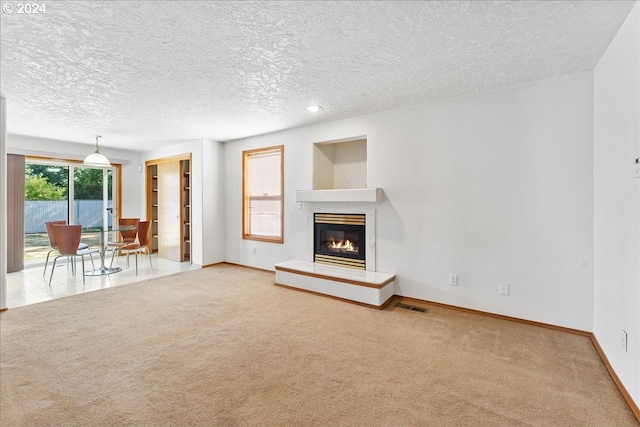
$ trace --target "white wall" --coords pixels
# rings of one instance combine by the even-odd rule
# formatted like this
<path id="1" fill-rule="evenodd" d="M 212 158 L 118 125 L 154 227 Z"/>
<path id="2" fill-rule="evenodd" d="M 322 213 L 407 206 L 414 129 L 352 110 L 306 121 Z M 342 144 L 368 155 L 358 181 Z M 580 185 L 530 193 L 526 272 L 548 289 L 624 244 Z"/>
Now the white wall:
<path id="1" fill-rule="evenodd" d="M 594 73 L 594 104 L 595 108 L 594 149 L 594 333 L 612 366 L 636 403 L 640 404 L 640 179 L 634 177 L 635 167 L 633 162 L 640 154 L 640 7 L 637 3 L 597 66 Z M 628 333 L 628 349 L 625 353 L 621 344 L 621 334 L 623 329 Z"/>
<path id="2" fill-rule="evenodd" d="M 226 255 L 227 261 L 271 270 L 276 262 L 303 257 L 307 248 L 305 210 L 296 209 L 295 190 L 312 188 L 313 143 L 366 135 L 369 187 L 383 187 L 386 197 L 377 207 L 377 270 L 396 274 L 398 294 L 584 330 L 592 330 L 593 294 L 593 75 L 586 72 L 489 93 L 475 95 L 240 140 L 225 145 Z M 285 144 L 285 241 L 283 245 L 241 239 L 242 150 Z M 498 281 L 511 283 L 511 296 L 498 296 Z M 459 287 L 448 286 L 448 273 L 459 273 Z"/>
<path id="3" fill-rule="evenodd" d="M 7 153 L 77 160 L 82 160 L 96 148 L 93 144 L 86 144 L 13 134 L 8 134 L 7 139 Z M 141 213 L 138 201 L 142 198 L 138 185 L 127 185 L 131 183 L 138 183 L 141 175 L 137 170 L 141 155 L 137 152 L 106 147 L 100 147 L 100 151 L 111 161 L 117 163 L 122 163 L 122 217 L 138 217 Z"/>
<path id="4" fill-rule="evenodd" d="M 363 188 L 367 186 L 367 178 L 366 141 L 353 141 L 334 144 L 335 148 L 333 161 L 334 177 L 334 188 L 340 189 L 353 188 Z"/>
<path id="5" fill-rule="evenodd" d="M 159 148 L 142 153 L 141 163 L 144 167 L 145 161 L 191 153 L 192 157 L 191 173 L 192 209 L 192 222 L 191 227 L 192 235 L 191 262 L 196 265 L 202 266 L 224 261 L 224 188 L 222 181 L 224 170 L 223 156 L 224 144 L 215 141 L 198 139 L 197 140 L 177 141 L 162 144 Z M 146 204 L 145 199 L 143 195 L 140 199 L 140 210 L 146 214 Z M 146 185 L 144 175 L 140 181 L 140 190 L 144 196 Z"/>
<path id="6" fill-rule="evenodd" d="M 334 153 L 334 144 L 330 144 L 322 145 L 314 144 L 313 153 L 313 185 L 312 189 L 318 190 L 323 189 L 334 189 L 334 170 L 333 172 L 334 165 L 333 161 Z"/>
<path id="7" fill-rule="evenodd" d="M 203 229 L 202 235 L 203 243 L 203 265 L 208 265 L 224 261 L 225 257 L 224 243 L 225 239 L 224 180 L 224 144 L 206 139 L 203 143 L 202 157 L 203 169 L 202 184 L 201 189 L 203 193 L 199 196 L 194 193 L 193 197 L 201 197 L 202 201 Z"/>

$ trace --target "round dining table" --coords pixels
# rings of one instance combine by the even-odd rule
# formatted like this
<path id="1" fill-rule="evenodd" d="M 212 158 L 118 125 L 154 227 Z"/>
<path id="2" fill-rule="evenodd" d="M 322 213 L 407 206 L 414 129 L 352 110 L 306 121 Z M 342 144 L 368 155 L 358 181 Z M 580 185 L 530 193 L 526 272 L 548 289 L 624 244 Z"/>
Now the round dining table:
<path id="1" fill-rule="evenodd" d="M 105 234 L 109 232 L 128 231 L 135 230 L 136 226 L 109 226 L 107 227 L 91 227 L 83 228 L 83 231 L 90 232 L 100 232 L 100 246 L 101 262 L 100 267 L 93 270 L 86 271 L 85 274 L 89 276 L 101 276 L 119 272 L 123 269 L 120 267 L 106 267 L 105 262 L 105 255 L 107 247 L 105 241 Z"/>

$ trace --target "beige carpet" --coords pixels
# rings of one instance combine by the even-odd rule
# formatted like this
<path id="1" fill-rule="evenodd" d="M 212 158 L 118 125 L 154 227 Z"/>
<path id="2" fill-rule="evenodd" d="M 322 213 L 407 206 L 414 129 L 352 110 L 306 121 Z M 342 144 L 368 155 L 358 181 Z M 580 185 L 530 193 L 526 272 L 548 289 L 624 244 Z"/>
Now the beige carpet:
<path id="1" fill-rule="evenodd" d="M 88 293 L 10 310 L 0 315 L 1 381 L 1 426 L 234 426 L 256 425 L 333 426 L 631 426 L 639 425 L 609 376 L 589 338 L 432 306 L 425 314 L 393 307 L 380 311 L 274 286 L 274 274 L 224 265 L 146 282 Z"/>

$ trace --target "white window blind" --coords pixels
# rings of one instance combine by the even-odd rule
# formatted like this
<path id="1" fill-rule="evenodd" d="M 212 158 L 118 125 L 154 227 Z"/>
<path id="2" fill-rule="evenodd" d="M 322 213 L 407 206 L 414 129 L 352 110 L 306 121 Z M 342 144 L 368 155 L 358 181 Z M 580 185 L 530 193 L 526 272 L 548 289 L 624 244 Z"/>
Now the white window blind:
<path id="1" fill-rule="evenodd" d="M 271 148 L 244 152 L 244 224 L 243 237 L 282 242 L 282 167 L 283 147 L 273 147 Z"/>

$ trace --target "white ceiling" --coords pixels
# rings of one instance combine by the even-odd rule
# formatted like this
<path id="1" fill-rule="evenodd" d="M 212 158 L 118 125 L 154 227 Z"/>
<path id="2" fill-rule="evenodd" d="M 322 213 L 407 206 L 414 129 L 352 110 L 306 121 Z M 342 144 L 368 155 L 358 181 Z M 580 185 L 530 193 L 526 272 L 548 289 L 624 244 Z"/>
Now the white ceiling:
<path id="1" fill-rule="evenodd" d="M 203 138 L 226 141 L 258 134 L 361 115 L 458 95 L 493 90 L 520 83 L 593 69 L 631 9 L 635 1 L 378 1 L 374 2 L 328 1 L 263 2 L 215 1 L 45 1 L 46 14 L 18 14 L 13 1 L 14 11 L 1 15 L 1 92 L 7 99 L 7 132 L 93 144 L 93 134 L 102 134 L 101 145 L 143 151 L 169 140 Z M 325 107 L 318 115 L 307 112 L 304 107 L 316 103 Z"/>

